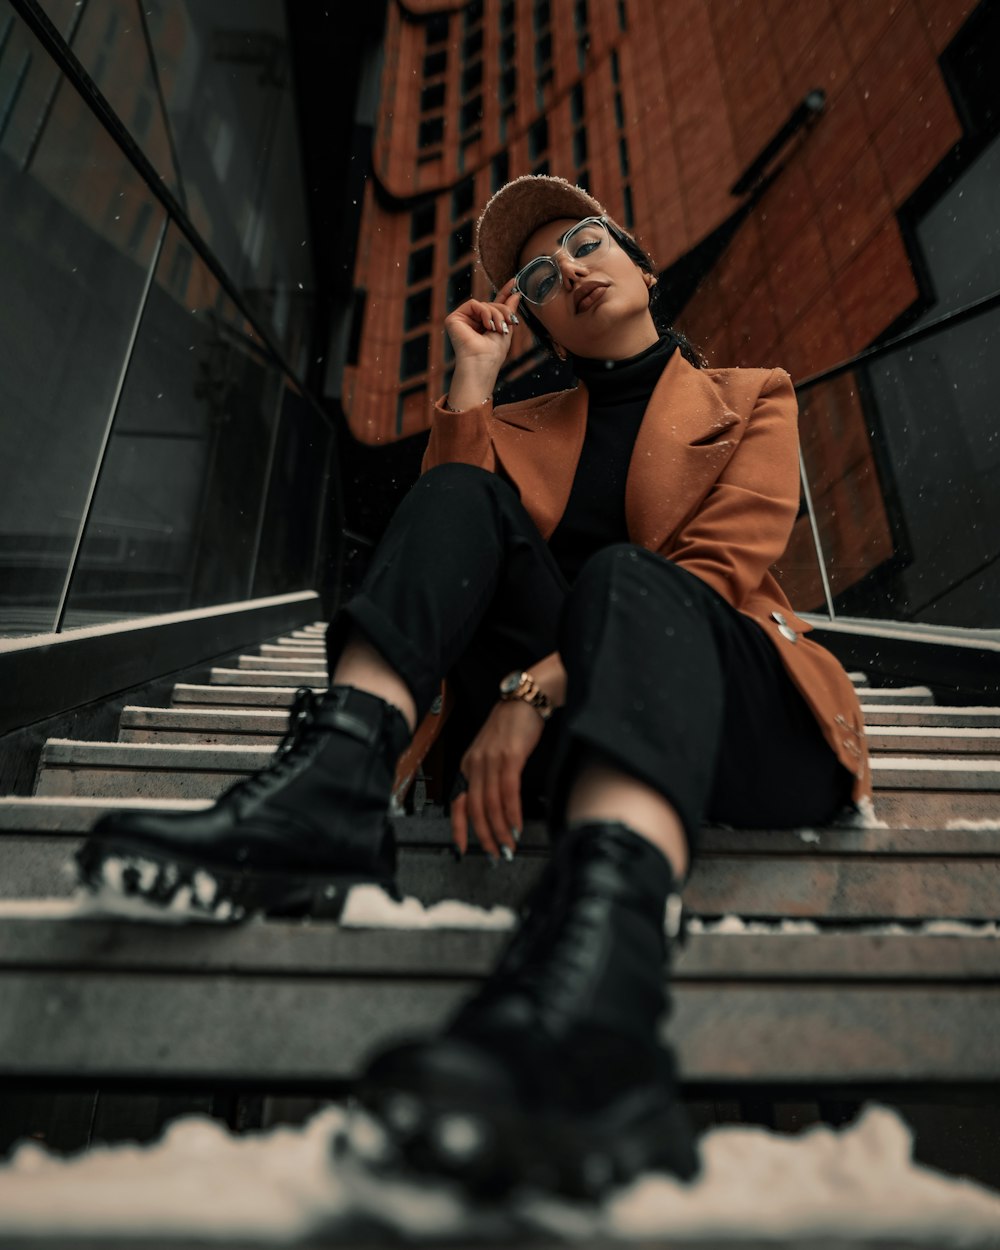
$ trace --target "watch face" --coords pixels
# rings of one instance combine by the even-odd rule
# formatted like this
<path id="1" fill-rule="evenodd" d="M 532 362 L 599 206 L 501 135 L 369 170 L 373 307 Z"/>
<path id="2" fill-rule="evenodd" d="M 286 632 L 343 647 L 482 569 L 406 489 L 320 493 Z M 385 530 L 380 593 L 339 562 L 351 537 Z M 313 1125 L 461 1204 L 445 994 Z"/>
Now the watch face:
<path id="1" fill-rule="evenodd" d="M 502 680 L 500 687 L 502 694 L 513 694 L 518 688 L 521 682 L 522 674 L 519 670 L 511 673 Z"/>

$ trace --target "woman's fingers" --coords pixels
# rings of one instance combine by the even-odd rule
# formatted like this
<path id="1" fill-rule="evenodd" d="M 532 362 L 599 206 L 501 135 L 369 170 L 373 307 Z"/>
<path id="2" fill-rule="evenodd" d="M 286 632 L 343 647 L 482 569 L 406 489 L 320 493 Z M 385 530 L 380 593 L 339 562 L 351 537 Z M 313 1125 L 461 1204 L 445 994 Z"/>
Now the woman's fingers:
<path id="1" fill-rule="evenodd" d="M 453 840 L 461 855 L 466 854 L 468 847 L 468 825 L 467 792 L 464 792 L 451 801 L 450 814 Z"/>
<path id="2" fill-rule="evenodd" d="M 518 767 L 514 761 L 509 760 L 500 774 L 500 798 L 504 828 L 510 836 L 512 845 L 517 843 L 523 830 L 521 802 L 521 791 L 522 769 Z"/>
<path id="3" fill-rule="evenodd" d="M 483 850 L 494 859 L 498 859 L 500 852 L 489 825 L 484 806 L 483 770 L 471 764 L 467 767 L 463 764 L 463 770 L 469 778 L 469 789 L 466 796 L 468 801 L 467 809 L 470 821 Z"/>
<path id="4" fill-rule="evenodd" d="M 512 859 L 516 845 L 511 832 L 511 825 L 505 816 L 504 805 L 501 795 L 501 781 L 506 765 L 501 763 L 494 762 L 492 767 L 488 768 L 484 777 L 484 810 L 490 831 L 504 858 Z"/>

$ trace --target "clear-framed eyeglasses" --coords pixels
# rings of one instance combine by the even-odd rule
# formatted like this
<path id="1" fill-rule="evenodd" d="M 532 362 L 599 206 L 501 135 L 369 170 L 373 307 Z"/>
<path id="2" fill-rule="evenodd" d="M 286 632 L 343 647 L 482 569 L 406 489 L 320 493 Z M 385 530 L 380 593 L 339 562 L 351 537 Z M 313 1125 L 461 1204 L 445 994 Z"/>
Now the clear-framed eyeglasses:
<path id="1" fill-rule="evenodd" d="M 555 259 L 562 251 L 574 260 L 591 263 L 599 260 L 610 248 L 610 234 L 606 218 L 601 215 L 584 219 L 571 228 L 563 237 L 559 246 L 552 255 L 532 259 L 516 276 L 513 290 L 519 292 L 530 304 L 541 305 L 550 300 L 560 289 L 561 275 Z"/>

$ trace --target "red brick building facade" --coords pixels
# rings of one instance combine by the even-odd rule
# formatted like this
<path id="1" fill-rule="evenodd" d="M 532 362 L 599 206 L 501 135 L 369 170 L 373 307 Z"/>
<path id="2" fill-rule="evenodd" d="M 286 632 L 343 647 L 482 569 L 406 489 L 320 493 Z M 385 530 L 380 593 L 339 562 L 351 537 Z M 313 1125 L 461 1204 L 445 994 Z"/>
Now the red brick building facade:
<path id="1" fill-rule="evenodd" d="M 471 253 L 473 223 L 483 203 L 508 177 L 547 171 L 586 185 L 666 269 L 723 224 L 742 202 L 730 189 L 811 90 L 826 92 L 824 111 L 789 139 L 771 165 L 779 170 L 675 321 L 713 365 L 781 365 L 797 381 L 846 359 L 876 338 L 916 301 L 918 292 L 896 211 L 959 139 L 962 130 L 936 59 L 975 7 L 971 0 L 642 0 L 485 0 L 475 3 L 388 0 L 380 116 L 355 268 L 358 295 L 355 346 L 343 383 L 343 403 L 355 436 L 366 444 L 390 441 L 426 428 L 430 401 L 446 388 L 450 358 L 441 320 L 462 299 L 491 293 Z M 806 457 L 829 468 L 819 489 L 837 492 L 842 513 L 858 521 L 839 529 L 837 565 L 856 573 L 882 558 L 890 539 L 860 410 L 848 380 L 809 401 L 824 404 L 823 420 L 802 420 Z M 804 517 L 785 561 L 790 590 L 805 604 L 817 599 L 818 581 L 802 571 L 813 561 Z M 521 327 L 511 359 L 532 350 L 531 334 Z"/>

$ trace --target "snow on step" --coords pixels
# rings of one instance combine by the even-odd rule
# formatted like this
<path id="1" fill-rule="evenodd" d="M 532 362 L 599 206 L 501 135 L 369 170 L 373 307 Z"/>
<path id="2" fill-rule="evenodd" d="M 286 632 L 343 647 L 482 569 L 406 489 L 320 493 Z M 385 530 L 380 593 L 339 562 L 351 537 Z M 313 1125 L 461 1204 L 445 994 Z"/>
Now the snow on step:
<path id="1" fill-rule="evenodd" d="M 565 1229 L 567 1240 L 591 1246 L 625 1243 L 734 1248 L 747 1244 L 748 1230 L 775 1250 L 821 1244 L 832 1250 L 908 1244 L 947 1246 L 985 1244 L 1000 1223 L 1000 1196 L 983 1185 L 916 1162 L 915 1131 L 897 1110 L 869 1098 L 853 1121 L 837 1129 L 818 1123 L 792 1133 L 745 1125 L 711 1126 L 698 1142 L 704 1169 L 696 1182 L 685 1185 L 664 1174 L 649 1174 L 592 1209 L 526 1197 L 504 1211 L 489 1207 L 486 1214 L 440 1187 L 423 1182 L 417 1204 L 412 1187 L 385 1179 L 377 1184 L 350 1163 L 351 1122 L 347 1108 L 334 1103 L 300 1126 L 236 1133 L 206 1116 L 190 1115 L 174 1120 L 154 1143 L 95 1147 L 66 1157 L 35 1142 L 21 1143 L 0 1170 L 0 1237 L 49 1241 L 73 1250 L 78 1238 L 88 1244 L 144 1243 L 255 1244 L 264 1250 L 298 1244 L 353 1244 L 357 1227 L 378 1229 L 378 1244 L 549 1244 L 555 1229 Z"/>

